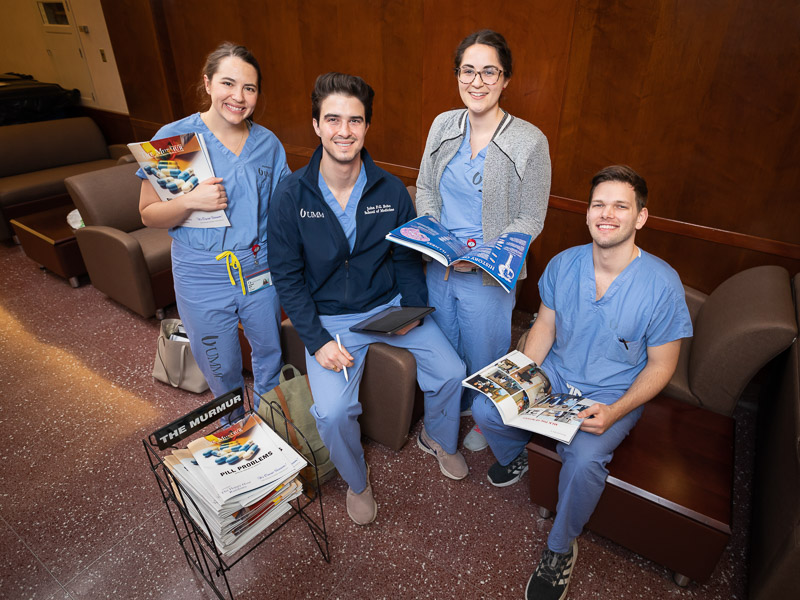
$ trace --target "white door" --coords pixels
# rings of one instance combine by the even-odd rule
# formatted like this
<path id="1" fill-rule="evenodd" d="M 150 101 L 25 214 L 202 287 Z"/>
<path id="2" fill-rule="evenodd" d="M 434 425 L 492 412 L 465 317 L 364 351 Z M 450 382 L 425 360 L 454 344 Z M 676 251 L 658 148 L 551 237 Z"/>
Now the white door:
<path id="1" fill-rule="evenodd" d="M 58 83 L 67 90 L 76 88 L 80 90 L 82 102 L 86 105 L 93 105 L 95 101 L 94 89 L 90 73 L 72 13 L 67 0 L 52 2 L 48 1 L 36 0 L 43 23 L 46 48 L 58 77 Z"/>

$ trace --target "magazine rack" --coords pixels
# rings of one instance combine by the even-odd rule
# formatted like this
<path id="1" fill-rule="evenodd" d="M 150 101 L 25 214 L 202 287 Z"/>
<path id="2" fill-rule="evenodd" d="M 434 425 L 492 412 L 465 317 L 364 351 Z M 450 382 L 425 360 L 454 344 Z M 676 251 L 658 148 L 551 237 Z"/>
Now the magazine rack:
<path id="1" fill-rule="evenodd" d="M 223 557 L 213 541 L 210 528 L 194 500 L 165 464 L 165 450 L 160 449 L 154 432 L 143 441 L 149 463 L 181 547 L 188 562 L 210 586 L 220 600 L 234 599 L 227 575 L 228 571 L 245 557 L 278 532 L 291 521 L 298 517 L 305 522 L 326 563 L 331 561 L 323 509 L 322 493 L 316 459 L 304 435 L 285 415 L 277 403 L 267 402 L 259 395 L 260 401 L 267 407 L 271 422 L 262 418 L 263 422 L 286 440 L 290 439 L 288 435 L 291 427 L 310 451 L 309 467 L 296 475 L 303 483 L 303 494 L 289 503 L 290 510 L 232 557 Z M 248 384 L 244 396 L 246 407 L 245 417 L 254 413 L 250 394 L 258 395 Z M 201 430 L 207 434 L 223 429 L 217 422 L 222 415 L 207 421 L 207 425 Z M 186 503 L 191 503 L 203 522 L 194 521 L 186 507 Z M 318 504 L 319 516 L 315 519 L 308 511 L 312 504 Z"/>

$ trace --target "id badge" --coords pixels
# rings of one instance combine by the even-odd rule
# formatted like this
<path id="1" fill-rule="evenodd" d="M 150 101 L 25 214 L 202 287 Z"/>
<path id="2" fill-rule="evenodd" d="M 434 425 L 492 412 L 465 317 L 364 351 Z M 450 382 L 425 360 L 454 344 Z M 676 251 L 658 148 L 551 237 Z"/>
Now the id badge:
<path id="1" fill-rule="evenodd" d="M 262 269 L 264 270 L 257 271 L 247 276 L 246 283 L 247 293 L 252 294 L 272 285 L 272 281 L 271 274 L 269 269 Z"/>

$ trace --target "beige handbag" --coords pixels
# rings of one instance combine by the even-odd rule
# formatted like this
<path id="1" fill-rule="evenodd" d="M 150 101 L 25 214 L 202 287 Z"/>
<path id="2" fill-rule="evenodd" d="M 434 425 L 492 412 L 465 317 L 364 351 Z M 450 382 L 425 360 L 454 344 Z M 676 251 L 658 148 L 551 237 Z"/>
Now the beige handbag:
<path id="1" fill-rule="evenodd" d="M 170 338 L 182 323 L 179 319 L 163 319 L 161 323 L 156 355 L 152 374 L 155 379 L 181 389 L 196 393 L 205 392 L 209 387 L 191 352 L 189 342 L 171 340 Z"/>

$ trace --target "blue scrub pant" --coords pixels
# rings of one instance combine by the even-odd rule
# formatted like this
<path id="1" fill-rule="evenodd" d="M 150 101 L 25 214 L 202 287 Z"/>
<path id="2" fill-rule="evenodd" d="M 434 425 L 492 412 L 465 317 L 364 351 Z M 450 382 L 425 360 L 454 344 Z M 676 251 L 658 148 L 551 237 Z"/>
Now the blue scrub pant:
<path id="1" fill-rule="evenodd" d="M 548 540 L 548 547 L 555 552 L 563 553 L 569 550 L 572 540 L 580 534 L 591 516 L 603 492 L 608 471 L 606 466 L 613 456 L 613 452 L 635 425 L 642 413 L 644 407 L 639 407 L 626 415 L 600 436 L 578 430 L 571 444 L 557 443 L 557 450 L 562 461 L 559 478 L 557 512 Z M 528 431 L 504 425 L 497 409 L 487 397 L 481 394 L 473 403 L 473 416 L 487 440 L 500 465 L 507 465 L 522 452 L 531 435 Z M 566 383 L 551 370 L 546 370 L 554 393 L 565 393 L 569 391 Z M 609 404 L 616 400 L 618 396 L 604 397 L 594 394 L 590 399 Z"/>
<path id="2" fill-rule="evenodd" d="M 466 375 L 463 363 L 433 320 L 426 317 L 422 323 L 403 336 L 359 333 L 349 331 L 349 327 L 390 306 L 399 304 L 399 297 L 392 302 L 364 313 L 328 316 L 321 316 L 322 325 L 334 338 L 339 334 L 342 346 L 353 356 L 354 366 L 348 368 L 349 383 L 345 381 L 344 373 L 324 369 L 306 349 L 306 365 L 314 401 L 311 411 L 315 418 L 320 435 L 339 473 L 355 493 L 363 493 L 367 482 L 366 468 L 358 418 L 362 411 L 358 396 L 367 350 L 371 343 L 380 342 L 410 350 L 416 360 L 418 382 L 424 394 L 424 427 L 429 436 L 449 453 L 456 453 L 459 424 L 459 402 L 462 380 Z"/>
<path id="3" fill-rule="evenodd" d="M 255 390 L 261 395 L 278 385 L 281 365 L 280 330 L 280 306 L 274 286 L 264 288 L 252 294 L 243 295 L 238 272 L 233 270 L 235 286 L 231 284 L 224 259 L 216 261 L 217 252 L 200 251 L 173 240 L 172 247 L 173 274 L 178 311 L 189 337 L 192 352 L 215 397 L 244 386 L 241 351 L 238 334 L 238 322 L 242 322 L 245 334 L 252 348 L 252 360 Z M 237 252 L 244 276 L 257 269 L 251 251 Z"/>
<path id="4" fill-rule="evenodd" d="M 507 353 L 511 343 L 511 320 L 515 299 L 515 291 L 509 293 L 498 286 L 484 286 L 482 272 L 461 273 L 451 269 L 448 280 L 444 280 L 446 268 L 438 262 L 433 261 L 427 264 L 427 284 L 429 296 L 429 305 L 437 308 L 432 317 L 465 363 L 467 374 L 472 374 Z M 478 394 L 475 390 L 464 388 L 462 392 L 461 410 L 469 409 Z"/>

